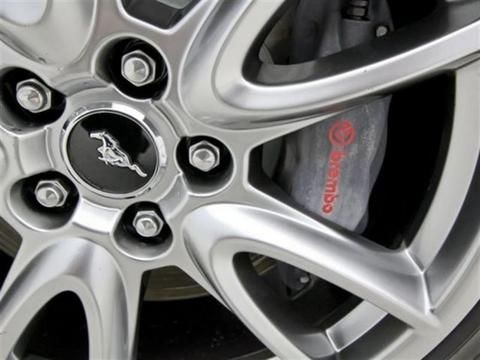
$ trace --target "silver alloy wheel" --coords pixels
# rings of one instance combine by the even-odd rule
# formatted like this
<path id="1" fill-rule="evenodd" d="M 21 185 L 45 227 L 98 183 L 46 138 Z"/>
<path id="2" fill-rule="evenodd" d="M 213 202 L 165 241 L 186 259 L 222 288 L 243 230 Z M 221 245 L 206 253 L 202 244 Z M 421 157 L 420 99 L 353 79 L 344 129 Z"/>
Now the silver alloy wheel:
<path id="1" fill-rule="evenodd" d="M 314 62 L 286 67 L 262 63 L 254 80 L 244 69 L 244 61 L 257 37 L 284 1 L 237 0 L 233 1 L 202 0 L 172 29 L 161 29 L 128 16 L 120 0 L 91 0 L 74 2 L 50 1 L 41 20 L 28 27 L 1 18 L 0 69 L 20 66 L 37 74 L 49 86 L 67 95 L 66 111 L 57 122 L 23 131 L 9 125 L 9 110 L 0 107 L 0 215 L 22 236 L 22 243 L 0 293 L 0 358 L 15 357 L 16 346 L 29 322 L 54 295 L 69 291 L 77 295 L 84 306 L 89 332 L 90 359 L 125 359 L 134 357 L 141 279 L 145 271 L 174 265 L 183 270 L 223 304 L 233 311 L 274 354 L 283 359 L 320 358 L 339 353 L 347 358 L 360 347 L 371 358 L 422 359 L 452 331 L 480 299 L 480 232 L 478 227 L 468 236 L 456 236 L 455 227 L 474 177 L 480 149 L 480 22 L 474 11 L 470 21 L 430 22 L 429 33 L 421 37 L 413 36 L 415 29 L 392 35 L 399 46 L 382 48 L 367 58 L 346 64 L 333 74 L 324 74 Z M 432 203 L 411 245 L 391 251 L 359 236 L 310 217 L 249 183 L 250 152 L 262 144 L 340 113 L 360 102 L 373 100 L 406 83 L 448 70 L 456 75 L 455 112 L 450 144 L 444 169 Z M 153 179 L 147 190 L 129 197 L 107 197 L 82 185 L 71 172 L 62 149 L 62 141 L 69 118 L 93 104 L 120 104 L 120 109 L 139 112 L 143 125 L 163 138 L 168 156 L 161 178 Z M 365 301 L 328 329 L 309 332 L 296 328 L 288 318 L 269 310 L 251 294 L 260 287 L 236 256 L 242 253 L 258 253 L 295 266 L 339 286 Z M 164 56 L 169 72 L 169 84 L 159 100 L 133 100 L 110 85 L 104 78 L 99 63 L 112 42 L 126 36 L 137 37 L 152 45 Z M 32 222 L 15 203 L 19 199 L 12 195 L 14 185 L 21 179 L 54 169 L 69 177 L 77 187 L 80 199 L 72 216 L 61 226 L 43 226 L 42 219 Z M 232 174 L 220 184 L 198 186 L 188 180 L 173 158 L 178 137 L 205 135 L 221 140 L 233 154 Z M 124 209 L 140 201 L 157 202 L 172 232 L 172 240 L 160 247 L 140 249 L 119 238 L 116 232 Z M 463 7 L 478 10 L 476 2 L 445 1 L 444 11 L 453 17 Z M 366 338 L 373 333 L 383 340 L 373 345 Z M 388 326 L 395 328 L 394 333 L 381 332 Z M 100 276 L 91 276 L 94 269 L 102 269 Z M 57 43 L 67 44 L 60 52 Z M 52 32 L 59 38 L 51 42 Z"/>

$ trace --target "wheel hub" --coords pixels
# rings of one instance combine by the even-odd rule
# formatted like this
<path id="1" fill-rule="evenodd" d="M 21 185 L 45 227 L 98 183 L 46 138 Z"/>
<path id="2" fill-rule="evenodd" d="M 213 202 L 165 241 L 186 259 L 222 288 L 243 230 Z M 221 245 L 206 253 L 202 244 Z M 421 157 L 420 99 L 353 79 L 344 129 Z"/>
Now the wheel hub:
<path id="1" fill-rule="evenodd" d="M 144 117 L 136 111 L 130 111 L 130 114 L 111 108 L 101 108 L 88 111 L 74 118 L 72 123 L 67 127 L 66 146 L 66 157 L 74 175 L 84 185 L 96 192 L 106 196 L 125 197 L 136 195 L 145 191 L 154 178 L 162 175 L 162 169 L 166 166 L 167 156 L 162 136 L 154 136 L 150 129 L 146 128 L 141 122 Z"/>

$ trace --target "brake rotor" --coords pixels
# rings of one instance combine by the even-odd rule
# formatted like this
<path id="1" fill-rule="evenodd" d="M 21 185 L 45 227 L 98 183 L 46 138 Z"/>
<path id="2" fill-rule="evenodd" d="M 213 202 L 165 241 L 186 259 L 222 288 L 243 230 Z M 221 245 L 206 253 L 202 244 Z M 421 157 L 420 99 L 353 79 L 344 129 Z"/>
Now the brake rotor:
<path id="1" fill-rule="evenodd" d="M 151 272 L 147 280 L 146 289 L 144 300 L 149 301 L 168 301 L 189 299 L 209 295 L 206 291 L 185 273 L 176 267 L 165 267 L 167 268 L 158 269 Z M 277 263 L 273 260 L 264 256 L 252 255 L 252 261 L 257 272 L 262 275 L 273 269 Z"/>

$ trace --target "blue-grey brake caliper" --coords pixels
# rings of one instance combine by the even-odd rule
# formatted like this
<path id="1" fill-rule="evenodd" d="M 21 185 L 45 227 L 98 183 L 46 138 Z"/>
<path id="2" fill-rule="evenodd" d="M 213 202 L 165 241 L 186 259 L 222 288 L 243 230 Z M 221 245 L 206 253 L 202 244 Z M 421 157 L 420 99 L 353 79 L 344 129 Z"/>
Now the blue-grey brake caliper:
<path id="1" fill-rule="evenodd" d="M 352 231 L 363 232 L 368 219 L 368 206 L 370 194 L 379 172 L 384 158 L 387 135 L 387 121 L 390 104 L 390 96 L 362 105 L 335 117 L 285 137 L 283 160 L 278 170 L 276 179 L 298 204 L 328 220 Z M 388 5 L 386 0 L 300 0 L 298 6 L 293 28 L 292 50 L 290 58 L 292 63 L 299 63 L 334 54 L 346 49 L 352 51 L 352 61 L 355 61 L 355 46 L 372 41 L 392 31 L 393 25 Z M 280 263 L 279 268 L 281 278 L 292 291 L 303 289 L 304 284 L 298 280 L 307 275 L 299 270 Z"/>

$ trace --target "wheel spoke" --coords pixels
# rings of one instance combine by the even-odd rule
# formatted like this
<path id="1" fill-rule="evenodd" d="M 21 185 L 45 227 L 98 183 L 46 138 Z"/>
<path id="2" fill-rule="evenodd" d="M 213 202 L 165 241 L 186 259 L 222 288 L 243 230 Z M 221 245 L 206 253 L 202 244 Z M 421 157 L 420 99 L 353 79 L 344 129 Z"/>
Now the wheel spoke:
<path id="1" fill-rule="evenodd" d="M 257 71 L 245 71 L 244 64 L 258 35 L 282 2 L 259 2 L 239 1 L 221 5 L 198 38 L 197 45 L 203 49 L 192 47 L 181 84 L 186 106 L 193 115 L 208 123 L 231 129 L 265 126 L 265 122 L 283 121 L 317 113 L 326 113 L 350 106 L 362 99 L 369 99 L 407 82 L 451 68 L 458 61 L 478 53 L 480 49 L 480 23 L 479 19 L 480 4 L 476 2 L 459 2 L 446 4 L 427 20 L 392 34 L 388 37 L 326 58 L 295 65 L 258 64 Z"/>
<path id="2" fill-rule="evenodd" d="M 45 128 L 26 134 L 19 134 L 14 136 L 15 145 L 13 146 L 10 161 L 15 162 L 24 177 L 52 169 L 53 165 L 48 152 L 48 132 Z"/>
<path id="3" fill-rule="evenodd" d="M 8 150 L 12 149 L 12 140 L 8 133 L 0 126 L 0 184 L 6 180 L 8 173 L 7 171 L 10 165 L 9 155 L 10 151 Z"/>
<path id="4" fill-rule="evenodd" d="M 26 246 L 22 246 L 6 281 L 0 297 L 0 354 L 2 358 L 7 358 L 14 348 L 28 324 L 43 306 L 58 294 L 69 291 L 76 294 L 84 306 L 89 332 L 90 355 L 92 359 L 106 358 L 125 359 L 132 357 L 135 345 L 136 322 L 140 289 L 140 275 L 134 273 L 122 274 L 110 255 L 102 248 L 82 239 L 68 238 L 52 244 L 36 253 L 32 254 Z M 96 272 L 92 273 L 93 268 Z"/>
<path id="5" fill-rule="evenodd" d="M 176 69 L 180 66 L 180 63 L 186 51 L 194 40 L 197 35 L 199 30 L 205 21 L 215 8 L 216 4 L 216 0 L 201 1 L 197 4 L 174 26 L 168 29 L 163 29 L 139 20 L 131 18 L 129 20 L 132 27 L 136 27 L 137 32 L 147 37 L 153 42 L 157 44 L 167 56 L 168 59 L 174 59 L 179 61 L 172 61 L 171 66 Z"/>
<path id="6" fill-rule="evenodd" d="M 80 55 L 88 39 L 95 8 L 95 0 L 87 0 L 79 2 L 63 1 L 48 1 L 44 9 L 35 20 L 33 24 L 18 24 L 29 15 L 29 11 L 18 12 L 6 18 L 0 19 L 0 28 L 3 36 L 8 38 L 17 48 L 31 59 L 37 62 L 64 65 L 70 63 Z M 30 6 L 40 6 L 46 1 L 36 0 Z M 6 9 L 22 5 L 13 3 L 6 6 Z M 52 41 L 52 34 L 55 34 L 55 41 Z"/>
<path id="7" fill-rule="evenodd" d="M 98 79 L 92 77 L 92 63 L 97 58 L 99 47 L 114 36 L 137 29 L 129 20 L 122 8 L 121 0 L 86 0 L 81 2 L 59 1 L 49 1 L 46 10 L 40 20 L 34 24 L 26 26 L 13 23 L 4 19 L 0 19 L 0 28 L 6 36 L 0 44 L 0 64 L 4 67 L 21 67 L 29 70 L 41 77 L 51 86 L 67 94 L 72 91 L 72 83 L 65 87 L 65 81 L 80 80 L 83 86 L 98 86 Z M 51 34 L 56 34 L 56 40 L 51 42 Z"/>
<path id="8" fill-rule="evenodd" d="M 79 229 L 88 230 L 91 235 L 98 236 L 98 241 L 105 242 L 105 237 L 110 237 L 111 233 L 118 221 L 121 215 L 121 210 L 98 206 L 83 198 L 79 200 L 74 213 L 70 221 L 73 226 Z"/>
<path id="9" fill-rule="evenodd" d="M 237 110 L 226 103 L 216 99 L 215 76 L 215 70 L 218 59 L 223 50 L 224 45 L 232 40 L 230 36 L 241 19 L 249 19 L 248 26 L 244 26 L 237 37 L 235 46 L 242 59 L 236 59 L 242 61 L 248 51 L 253 40 L 278 8 L 282 5 L 283 1 L 262 1 L 240 0 L 219 2 L 209 19 L 199 33 L 188 53 L 179 83 L 182 98 L 186 103 L 187 110 L 195 117 L 201 120 L 220 121 L 226 117 L 248 117 L 242 109 Z M 230 68 L 231 73 L 228 77 L 236 76 L 237 72 L 241 71 L 241 67 L 237 69 L 233 67 L 239 64 L 236 60 Z M 254 116 L 259 115 L 256 113 L 247 115 Z M 248 25 L 246 20 L 243 25 Z M 208 113 L 204 111 L 208 108 Z M 238 41 L 240 36 L 242 40 Z"/>
<path id="10" fill-rule="evenodd" d="M 12 44 L 4 39 L 0 39 L 0 68 L 7 68 L 22 67 L 31 71 L 38 74 L 42 74 L 44 76 L 54 76 L 59 72 L 57 70 L 47 64 L 42 63 L 30 58 L 28 55 L 22 52 L 18 49 L 14 48 Z"/>
<path id="11" fill-rule="evenodd" d="M 436 326 L 436 319 L 430 312 L 428 294 L 423 275 L 405 250 L 391 251 L 352 234 L 348 234 L 319 223 L 304 222 L 261 209 L 242 206 L 221 204 L 204 207 L 192 213 L 186 220 L 185 236 L 194 255 L 207 274 L 219 289 L 225 300 L 255 332 L 275 349 L 276 340 L 266 335 L 265 327 L 272 328 L 270 320 L 264 315 L 260 316 L 254 302 L 247 295 L 248 284 L 241 282 L 248 277 L 241 274 L 243 270 L 236 268 L 235 255 L 242 253 L 256 253 L 274 258 L 302 269 L 328 281 L 368 301 L 420 331 Z M 256 287 L 251 293 L 259 291 Z"/>
<path id="12" fill-rule="evenodd" d="M 475 63 L 457 71 L 457 88 L 454 121 L 449 148 L 442 175 L 430 208 L 410 248 L 412 254 L 424 268 L 428 268 L 442 247 L 455 223 L 466 198 L 476 167 L 480 150 L 480 108 L 477 95 L 480 89 L 480 62 Z"/>
<path id="13" fill-rule="evenodd" d="M 63 91 L 68 94 L 69 89 L 63 89 L 65 80 L 75 80 L 71 78 L 72 74 L 83 82 L 88 81 L 93 86 L 98 85 L 98 80 L 92 77 L 92 68 L 96 67 L 93 63 L 98 59 L 100 47 L 113 38 L 132 30 L 131 24 L 123 11 L 123 6 L 120 0 L 94 0 L 94 13 L 88 30 L 88 37 L 82 49 L 81 55 L 73 59 L 58 73 L 56 77 L 51 79 L 52 85 L 56 87 L 58 91 Z M 89 85 L 85 83 L 81 86 Z"/>
<path id="14" fill-rule="evenodd" d="M 6 191 L 14 182 L 26 177 L 45 171 L 51 170 L 53 166 L 52 162 L 48 153 L 47 142 L 48 130 L 41 129 L 26 133 L 14 132 L 16 131 L 12 126 L 12 130 L 8 130 L 0 124 L 0 191 Z M 4 198 L 7 199 L 7 194 L 3 194 Z"/>

